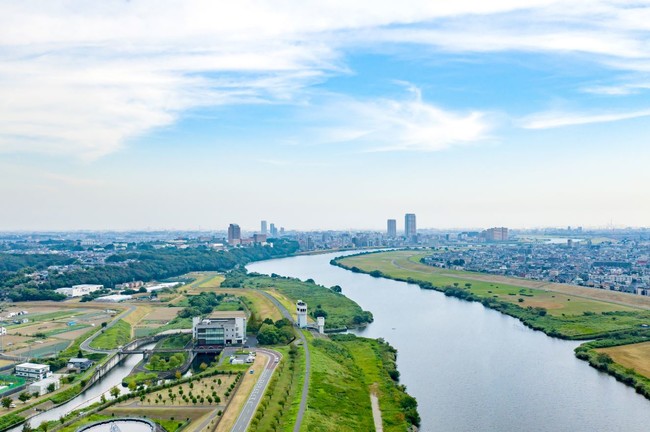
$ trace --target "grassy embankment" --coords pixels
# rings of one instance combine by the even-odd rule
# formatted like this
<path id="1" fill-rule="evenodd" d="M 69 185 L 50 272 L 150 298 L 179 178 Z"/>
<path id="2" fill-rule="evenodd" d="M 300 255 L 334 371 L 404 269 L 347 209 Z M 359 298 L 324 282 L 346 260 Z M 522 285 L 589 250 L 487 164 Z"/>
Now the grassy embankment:
<path id="1" fill-rule="evenodd" d="M 91 348 L 107 350 L 115 349 L 120 346 L 124 345 L 130 341 L 132 332 L 131 325 L 127 322 L 123 320 L 119 320 L 116 324 L 109 328 L 102 331 L 102 333 L 95 338 L 90 344 Z"/>
<path id="2" fill-rule="evenodd" d="M 376 340 L 344 335 L 315 338 L 306 332 L 311 356 L 311 376 L 309 388 L 308 408 L 302 426 L 302 430 L 317 431 L 353 431 L 374 429 L 370 398 L 371 391 L 378 395 L 385 431 L 406 431 L 412 423 L 420 423 L 415 401 L 397 381 L 399 376 L 395 364 L 396 351 L 387 344 Z M 284 356 L 253 420 L 254 431 L 291 431 L 295 422 L 300 402 L 305 363 L 303 348 L 289 347 L 276 347 Z M 336 327 L 357 325 L 358 317 L 364 316 L 371 319 L 370 313 L 364 311 L 352 300 L 323 286 L 288 278 L 253 275 L 236 281 L 244 289 L 261 289 L 278 295 L 292 306 L 298 298 L 304 300 L 314 310 L 317 305 L 328 314 L 327 320 L 333 321 Z"/>
<path id="3" fill-rule="evenodd" d="M 540 288 L 531 288 L 530 281 L 436 268 L 422 264 L 418 261 L 428 253 L 421 251 L 396 251 L 344 257 L 334 260 L 333 264 L 358 272 L 417 284 L 424 289 L 435 289 L 447 295 L 470 301 L 477 301 L 486 306 L 517 318 L 529 327 L 542 331 L 551 336 L 569 339 L 595 339 L 576 348 L 576 355 L 598 369 L 609 373 L 621 381 L 634 387 L 640 393 L 650 399 L 650 355 L 650 328 L 650 313 L 646 308 L 646 299 L 620 293 L 611 293 L 564 285 L 535 283 Z M 587 294 L 598 298 L 587 298 Z"/>

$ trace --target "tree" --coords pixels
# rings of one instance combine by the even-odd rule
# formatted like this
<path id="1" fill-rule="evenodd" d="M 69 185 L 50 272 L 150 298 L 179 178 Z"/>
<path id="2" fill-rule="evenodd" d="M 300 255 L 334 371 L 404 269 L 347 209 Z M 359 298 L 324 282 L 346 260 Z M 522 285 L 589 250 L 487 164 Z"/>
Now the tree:
<path id="1" fill-rule="evenodd" d="M 134 391 L 136 390 L 137 386 L 135 380 L 131 380 L 128 385 L 128 389 L 133 392 Z"/>
<path id="2" fill-rule="evenodd" d="M 5 397 L 0 400 L 0 403 L 3 407 L 8 409 L 13 402 L 13 400 L 9 397 Z"/>
<path id="3" fill-rule="evenodd" d="M 120 389 L 115 386 L 110 389 L 110 393 L 113 398 L 117 398 L 120 394 Z"/>
<path id="4" fill-rule="evenodd" d="M 103 394 L 102 393 L 100 400 L 100 401 L 102 404 L 106 403 L 107 399 L 106 401 L 106 396 Z"/>
<path id="5" fill-rule="evenodd" d="M 102 322 L 101 325 L 102 328 L 106 328 L 108 323 L 106 322 Z"/>
<path id="6" fill-rule="evenodd" d="M 182 374 L 181 374 L 180 370 L 178 370 L 175 372 L 175 376 L 176 380 L 180 380 L 182 378 Z"/>
<path id="7" fill-rule="evenodd" d="M 33 432 L 33 428 L 30 426 L 29 422 L 25 422 L 23 425 L 22 432 Z"/>
<path id="8" fill-rule="evenodd" d="M 203 372 L 204 371 L 208 368 L 208 366 L 204 361 L 203 363 L 201 363 L 200 368 Z"/>
<path id="9" fill-rule="evenodd" d="M 30 394 L 26 392 L 21 392 L 23 393 L 20 393 L 19 397 L 18 397 L 20 401 L 24 403 L 31 398 L 31 396 Z"/>
<path id="10" fill-rule="evenodd" d="M 56 386 L 55 383 L 50 383 L 47 388 L 48 392 L 50 393 L 56 390 Z"/>

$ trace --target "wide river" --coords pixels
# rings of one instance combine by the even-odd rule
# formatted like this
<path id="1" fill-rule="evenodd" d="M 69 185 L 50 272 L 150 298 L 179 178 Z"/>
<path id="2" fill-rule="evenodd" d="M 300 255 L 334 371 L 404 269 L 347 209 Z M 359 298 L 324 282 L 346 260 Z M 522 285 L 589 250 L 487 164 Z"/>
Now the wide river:
<path id="1" fill-rule="evenodd" d="M 437 291 L 423 290 L 415 285 L 353 273 L 330 265 L 329 260 L 346 253 L 335 253 L 265 261 L 247 265 L 249 271 L 295 277 L 304 280 L 310 278 L 325 286 L 341 285 L 345 295 L 373 313 L 375 321 L 359 334 L 368 337 L 385 339 L 398 350 L 398 368 L 401 374 L 401 382 L 418 401 L 423 431 L 496 431 L 500 432 L 617 431 L 633 432 L 650 430 L 650 402 L 613 378 L 590 367 L 586 362 L 576 359 L 573 352 L 578 343 L 551 338 L 540 332 L 528 329 L 515 319 L 485 308 L 480 303 L 471 303 L 447 297 Z"/>

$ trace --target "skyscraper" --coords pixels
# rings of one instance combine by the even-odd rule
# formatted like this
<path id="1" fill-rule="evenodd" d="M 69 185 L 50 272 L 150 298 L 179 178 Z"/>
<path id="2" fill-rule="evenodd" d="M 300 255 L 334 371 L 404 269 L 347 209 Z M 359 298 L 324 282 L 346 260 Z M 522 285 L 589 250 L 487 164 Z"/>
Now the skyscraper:
<path id="1" fill-rule="evenodd" d="M 271 223 L 270 226 L 270 233 L 271 237 L 277 237 L 277 229 L 274 223 Z"/>
<path id="2" fill-rule="evenodd" d="M 397 235 L 396 220 L 394 219 L 388 219 L 387 222 L 387 236 L 390 238 L 395 238 Z"/>
<path id="3" fill-rule="evenodd" d="M 267 222 L 266 220 L 262 220 L 261 223 L 261 234 L 266 235 L 267 233 Z"/>
<path id="4" fill-rule="evenodd" d="M 416 223 L 416 214 L 407 213 L 405 216 L 405 237 L 410 241 L 414 240 L 417 234 Z"/>
<path id="5" fill-rule="evenodd" d="M 232 243 L 236 242 L 241 239 L 241 230 L 238 224 L 230 224 L 228 230 L 228 243 Z"/>

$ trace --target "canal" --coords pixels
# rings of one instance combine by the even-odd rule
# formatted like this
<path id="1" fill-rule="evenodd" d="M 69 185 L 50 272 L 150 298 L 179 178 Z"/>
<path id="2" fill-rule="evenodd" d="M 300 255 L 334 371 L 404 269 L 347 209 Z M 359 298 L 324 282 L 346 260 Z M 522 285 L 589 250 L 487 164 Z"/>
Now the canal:
<path id="1" fill-rule="evenodd" d="M 365 329 L 356 333 L 362 336 L 385 339 L 398 350 L 398 368 L 401 374 L 401 382 L 418 401 L 422 424 L 421 430 L 426 432 L 483 431 L 507 432 L 512 431 L 544 432 L 569 431 L 636 432 L 647 431 L 650 423 L 650 402 L 613 378 L 592 368 L 586 362 L 576 359 L 572 351 L 579 343 L 551 338 L 540 332 L 529 329 L 515 319 L 486 308 L 480 304 L 461 301 L 430 290 L 422 290 L 416 285 L 354 273 L 328 264 L 331 259 L 345 253 L 335 253 L 264 261 L 247 265 L 249 271 L 295 277 L 305 280 L 310 278 L 325 286 L 340 285 L 345 295 L 373 313 L 375 321 Z"/>

